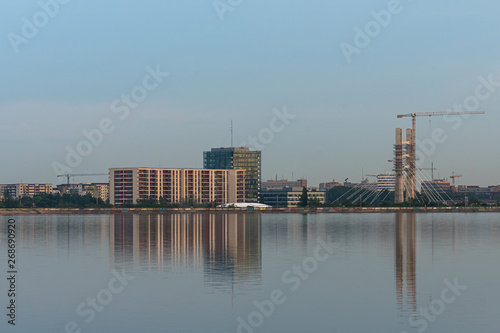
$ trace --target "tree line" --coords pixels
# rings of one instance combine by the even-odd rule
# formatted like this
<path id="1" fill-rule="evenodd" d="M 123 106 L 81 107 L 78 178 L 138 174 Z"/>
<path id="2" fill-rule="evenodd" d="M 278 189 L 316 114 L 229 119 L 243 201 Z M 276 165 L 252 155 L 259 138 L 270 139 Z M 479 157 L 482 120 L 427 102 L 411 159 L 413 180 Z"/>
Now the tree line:
<path id="1" fill-rule="evenodd" d="M 354 189 L 350 187 L 339 186 L 326 191 L 325 204 L 314 198 L 308 198 L 308 190 L 304 187 L 297 206 L 305 208 L 324 207 L 435 207 L 446 206 L 445 203 L 432 201 L 426 194 L 417 193 L 417 198 L 401 203 L 394 203 L 394 193 L 386 190 L 379 192 L 367 189 L 355 195 L 349 194 Z M 7 191 L 0 203 L 0 208 L 110 208 L 114 207 L 109 201 L 105 202 L 100 198 L 96 198 L 89 194 L 84 195 L 74 194 L 62 194 L 42 193 L 29 197 L 13 198 Z M 125 204 L 124 208 L 216 208 L 217 202 L 205 203 L 200 203 L 191 198 L 173 204 L 165 198 L 149 198 L 138 200 L 137 204 L 129 203 Z M 474 193 L 467 194 L 469 206 L 484 206 L 486 200 L 494 200 L 500 206 L 500 195 L 496 195 L 490 198 L 477 197 Z M 465 206 L 464 194 L 449 192 L 444 196 L 454 202 L 453 206 Z"/>
<path id="2" fill-rule="evenodd" d="M 0 201 L 0 208 L 107 208 L 114 207 L 109 202 L 105 202 L 100 198 L 96 198 L 89 194 L 83 195 L 66 193 L 61 195 L 62 194 L 43 193 L 35 195 L 32 197 L 27 196 L 19 198 L 15 198 L 11 196 L 6 192 L 2 201 Z"/>

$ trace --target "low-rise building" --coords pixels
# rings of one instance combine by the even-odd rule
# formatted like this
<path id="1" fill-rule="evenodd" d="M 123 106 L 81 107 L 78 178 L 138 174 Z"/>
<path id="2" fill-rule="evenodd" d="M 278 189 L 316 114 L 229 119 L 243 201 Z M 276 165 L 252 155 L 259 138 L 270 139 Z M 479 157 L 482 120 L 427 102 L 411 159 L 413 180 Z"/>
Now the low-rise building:
<path id="1" fill-rule="evenodd" d="M 393 173 L 383 173 L 385 174 L 381 174 L 377 175 L 377 191 L 381 191 L 386 190 L 391 191 L 395 191 L 396 181 L 396 175 Z"/>
<path id="2" fill-rule="evenodd" d="M 489 188 L 492 195 L 495 195 L 500 194 L 500 185 L 492 185 L 487 188 Z"/>
<path id="3" fill-rule="evenodd" d="M 479 195 L 490 196 L 492 192 L 490 187 L 482 187 L 474 185 L 459 185 L 457 191 L 459 193 L 473 193 L 477 195 Z"/>
<path id="4" fill-rule="evenodd" d="M 339 186 L 343 186 L 342 185 L 341 183 L 335 181 L 335 179 L 333 179 L 332 182 L 328 182 L 320 183 L 319 186 L 319 190 L 322 191 L 327 191 L 332 188 Z"/>
<path id="5" fill-rule="evenodd" d="M 284 188 L 278 189 L 263 190 L 261 194 L 262 199 L 264 204 L 269 205 L 275 207 L 285 207 L 289 208 L 298 207 L 299 202 L 302 195 L 302 190 L 297 191 L 292 188 Z M 325 203 L 326 193 L 323 191 L 308 191 L 308 200 L 315 199 L 321 203 Z"/>
<path id="6" fill-rule="evenodd" d="M 43 193 L 52 193 L 52 189 L 53 185 L 51 184 L 38 184 L 21 183 L 17 184 L 0 184 L 0 196 L 3 198 L 7 192 L 9 196 L 17 199 L 24 197 L 32 197 L 35 195 Z"/>
<path id="7" fill-rule="evenodd" d="M 85 195 L 89 194 L 96 198 L 101 198 L 105 202 L 110 199 L 109 183 L 81 183 L 79 184 L 64 184 L 58 185 L 58 189 L 60 194 L 66 194 L 64 193 L 72 194 Z"/>
<path id="8" fill-rule="evenodd" d="M 452 192 L 453 188 L 454 188 L 450 183 L 450 182 L 445 179 L 434 179 L 436 180 L 429 181 L 425 181 L 421 182 L 421 192 L 425 194 L 426 193 L 434 193 L 432 192 L 443 193 Z"/>
<path id="9" fill-rule="evenodd" d="M 290 181 L 285 179 L 279 180 L 275 179 L 277 180 L 269 180 L 262 182 L 262 187 L 261 185 L 262 190 L 280 189 L 287 188 L 301 189 L 304 187 L 308 188 L 307 187 L 307 180 L 305 179 L 301 179 L 294 181 Z"/>
<path id="10" fill-rule="evenodd" d="M 343 186 L 347 187 L 358 188 L 362 188 L 374 191 L 378 190 L 377 189 L 377 183 L 371 183 L 368 178 L 366 178 L 362 180 L 361 183 L 344 182 Z"/>

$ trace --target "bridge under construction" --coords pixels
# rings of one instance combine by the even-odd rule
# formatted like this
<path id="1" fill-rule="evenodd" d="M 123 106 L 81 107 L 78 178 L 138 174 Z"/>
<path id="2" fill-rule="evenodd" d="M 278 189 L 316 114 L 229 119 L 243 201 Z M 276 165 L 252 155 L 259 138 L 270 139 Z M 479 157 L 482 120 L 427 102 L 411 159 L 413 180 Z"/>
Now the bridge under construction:
<path id="1" fill-rule="evenodd" d="M 396 136 L 394 148 L 394 171 L 396 175 L 395 198 L 395 203 L 411 200 L 416 198 L 416 182 L 417 178 L 416 155 L 416 117 L 425 116 L 431 117 L 434 116 L 457 115 L 486 114 L 484 111 L 471 111 L 467 112 L 435 112 L 413 113 L 397 115 L 397 118 L 412 117 L 412 129 L 406 129 L 406 140 L 403 141 L 402 128 L 396 128 Z"/>

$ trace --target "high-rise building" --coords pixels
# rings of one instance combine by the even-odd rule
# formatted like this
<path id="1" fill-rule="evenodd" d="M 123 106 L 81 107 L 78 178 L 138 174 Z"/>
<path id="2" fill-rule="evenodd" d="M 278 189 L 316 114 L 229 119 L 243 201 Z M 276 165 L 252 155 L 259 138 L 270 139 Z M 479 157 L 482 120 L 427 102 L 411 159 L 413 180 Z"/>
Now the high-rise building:
<path id="1" fill-rule="evenodd" d="M 245 170 L 232 170 L 180 169 L 152 168 L 111 168 L 110 173 L 110 203 L 119 206 L 126 204 L 135 203 L 139 200 L 153 198 L 157 200 L 162 199 L 170 203 L 178 203 L 189 200 L 199 203 L 215 203 L 219 204 L 243 202 L 245 193 Z"/>
<path id="2" fill-rule="evenodd" d="M 204 151 L 204 169 L 241 169 L 245 170 L 245 189 L 246 187 L 245 198 L 245 202 L 259 202 L 261 186 L 261 151 L 252 151 L 246 147 L 226 147 L 222 148 L 213 148 L 209 151 Z"/>

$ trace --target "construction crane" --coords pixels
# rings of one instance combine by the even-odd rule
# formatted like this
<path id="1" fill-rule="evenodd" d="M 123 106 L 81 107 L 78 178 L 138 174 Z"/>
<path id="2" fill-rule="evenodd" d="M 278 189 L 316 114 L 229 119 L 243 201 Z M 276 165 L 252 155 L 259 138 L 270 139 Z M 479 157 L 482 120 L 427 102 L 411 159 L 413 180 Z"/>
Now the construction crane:
<path id="1" fill-rule="evenodd" d="M 455 189 L 455 179 L 458 178 L 463 177 L 463 175 L 455 175 L 455 172 L 453 171 L 451 176 L 450 177 L 452 180 L 453 186 Z"/>
<path id="2" fill-rule="evenodd" d="M 93 174 L 61 174 L 56 176 L 59 177 L 66 177 L 67 179 L 67 184 L 70 185 L 70 177 L 81 176 L 101 176 L 108 175 L 108 173 L 95 173 Z"/>
<path id="3" fill-rule="evenodd" d="M 403 114 L 397 115 L 397 118 L 412 117 L 412 124 L 411 141 L 409 142 L 411 154 L 410 153 L 409 160 L 408 171 L 409 175 L 408 179 L 410 180 L 409 185 L 410 189 L 408 190 L 409 198 L 415 198 L 416 196 L 416 137 L 416 117 L 425 116 L 431 117 L 434 116 L 459 115 L 482 114 L 486 113 L 483 111 L 469 111 L 465 112 L 429 112 L 413 113 Z"/>

